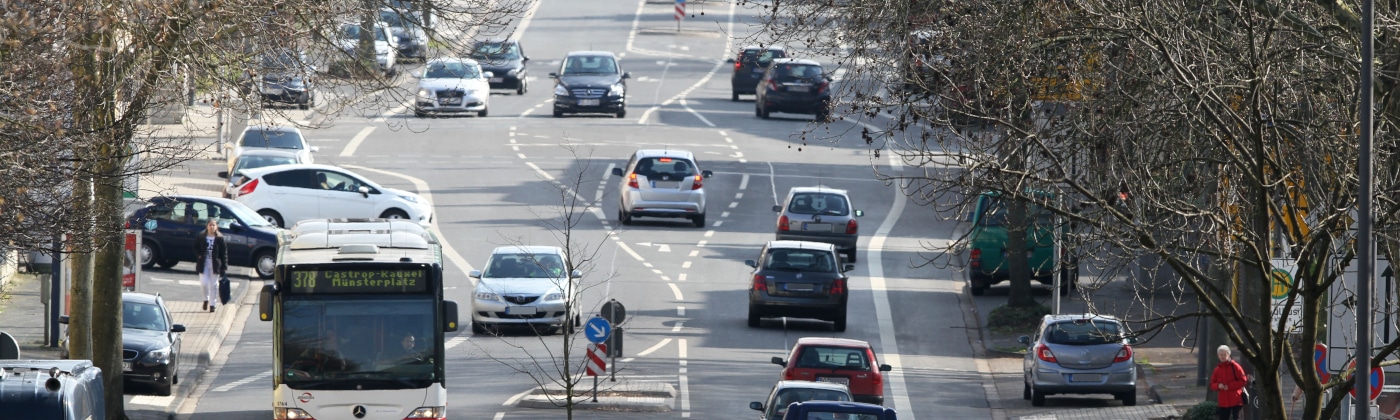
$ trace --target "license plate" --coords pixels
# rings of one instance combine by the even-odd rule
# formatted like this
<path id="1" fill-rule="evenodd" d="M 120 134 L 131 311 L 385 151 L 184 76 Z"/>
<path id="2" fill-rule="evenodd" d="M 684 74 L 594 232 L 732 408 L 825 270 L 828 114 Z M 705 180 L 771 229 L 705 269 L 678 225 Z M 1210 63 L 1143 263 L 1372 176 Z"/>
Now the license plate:
<path id="1" fill-rule="evenodd" d="M 794 92 L 809 92 L 809 89 L 810 90 L 808 86 L 789 86 L 787 91 Z"/>
<path id="2" fill-rule="evenodd" d="M 811 223 L 803 222 L 803 231 L 820 231 L 829 232 L 832 225 L 828 223 Z"/>
<path id="3" fill-rule="evenodd" d="M 132 366 L 131 362 L 122 362 L 122 367 L 123 371 L 128 372 L 132 371 Z"/>
<path id="4" fill-rule="evenodd" d="M 263 94 L 268 95 L 280 95 L 284 92 L 283 91 L 282 89 L 274 88 L 264 88 L 261 90 Z"/>
<path id="5" fill-rule="evenodd" d="M 849 385 L 849 378 L 843 377 L 817 377 L 816 380 L 818 382 L 822 382 L 837 383 L 845 385 Z"/>
<path id="6" fill-rule="evenodd" d="M 1072 374 L 1070 378 L 1070 382 L 1098 382 L 1102 381 L 1102 374 Z"/>
<path id="7" fill-rule="evenodd" d="M 443 105 L 457 105 L 461 103 L 461 98 L 442 98 L 439 102 Z"/>
<path id="8" fill-rule="evenodd" d="M 601 103 L 599 99 L 581 99 L 577 102 L 579 106 L 597 106 Z"/>
<path id="9" fill-rule="evenodd" d="M 536 307 L 520 306 L 507 306 L 505 312 L 509 315 L 532 315 L 536 314 L 538 309 Z"/>
<path id="10" fill-rule="evenodd" d="M 503 78 L 499 77 L 493 77 L 489 79 L 490 84 L 491 83 L 499 83 L 503 82 Z"/>
<path id="11" fill-rule="evenodd" d="M 785 283 L 784 290 L 793 291 L 801 291 L 808 292 L 814 290 L 814 284 L 796 283 Z"/>
<path id="12" fill-rule="evenodd" d="M 766 69 L 762 68 L 755 68 L 754 70 L 753 68 L 753 73 L 758 74 L 762 74 L 766 73 Z"/>

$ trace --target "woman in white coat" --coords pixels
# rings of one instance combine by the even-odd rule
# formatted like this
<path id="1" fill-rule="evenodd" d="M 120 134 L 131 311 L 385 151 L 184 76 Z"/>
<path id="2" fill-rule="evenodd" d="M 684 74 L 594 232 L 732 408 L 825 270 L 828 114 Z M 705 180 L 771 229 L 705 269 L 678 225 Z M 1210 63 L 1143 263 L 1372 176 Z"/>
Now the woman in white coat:
<path id="1" fill-rule="evenodd" d="M 219 293 L 218 282 L 226 274 L 228 255 L 225 239 L 219 229 L 216 219 L 211 218 L 207 221 L 206 228 L 195 243 L 196 251 L 196 270 L 199 274 L 201 287 L 205 298 L 204 309 L 212 313 L 219 302 Z"/>

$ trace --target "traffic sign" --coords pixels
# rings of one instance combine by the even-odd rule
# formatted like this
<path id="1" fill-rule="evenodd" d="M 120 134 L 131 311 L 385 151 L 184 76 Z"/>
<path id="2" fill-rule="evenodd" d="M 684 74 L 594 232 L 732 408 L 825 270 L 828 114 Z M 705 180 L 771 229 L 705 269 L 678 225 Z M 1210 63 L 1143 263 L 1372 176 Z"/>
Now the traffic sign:
<path id="1" fill-rule="evenodd" d="M 589 344 L 587 347 L 587 357 L 588 361 L 586 365 L 586 375 L 591 376 L 598 376 L 606 374 L 606 362 L 604 358 L 607 352 L 605 344 Z"/>
<path id="2" fill-rule="evenodd" d="M 607 320 L 600 317 L 593 317 L 588 320 L 584 327 L 585 337 L 592 343 L 598 344 L 602 343 L 607 339 L 611 332 L 611 325 Z"/>
<path id="3" fill-rule="evenodd" d="M 1384 372 L 1380 367 L 1376 367 L 1371 370 L 1370 377 L 1370 392 L 1369 401 L 1375 401 L 1380 395 L 1385 383 Z M 1355 369 L 1355 358 L 1347 367 L 1348 372 Z M 1353 386 L 1349 394 L 1356 399 L 1356 386 Z M 1348 376 L 1347 380 L 1353 379 Z"/>
<path id="4" fill-rule="evenodd" d="M 622 324 L 626 317 L 626 308 L 619 302 L 614 299 L 610 299 L 609 301 L 604 303 L 600 310 L 600 316 L 609 321 L 611 324 L 618 325 Z"/>
<path id="5" fill-rule="evenodd" d="M 1314 346 L 1314 361 L 1315 369 L 1318 373 L 1319 381 L 1325 384 L 1330 381 L 1330 372 L 1326 367 L 1328 347 L 1324 344 L 1319 343 Z"/>

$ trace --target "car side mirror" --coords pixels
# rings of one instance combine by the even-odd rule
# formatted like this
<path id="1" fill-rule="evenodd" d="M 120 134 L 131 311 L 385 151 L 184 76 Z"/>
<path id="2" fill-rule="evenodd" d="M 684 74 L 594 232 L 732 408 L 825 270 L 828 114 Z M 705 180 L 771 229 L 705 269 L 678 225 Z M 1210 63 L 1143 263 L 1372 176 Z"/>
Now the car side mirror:
<path id="1" fill-rule="evenodd" d="M 1030 342 L 1030 338 L 1027 336 L 1018 336 L 1017 342 L 1023 345 L 1029 346 Z"/>
<path id="2" fill-rule="evenodd" d="M 319 152 L 319 147 L 317 146 L 311 146 L 310 149 L 311 152 L 315 153 Z"/>
<path id="3" fill-rule="evenodd" d="M 855 266 L 854 264 L 845 264 L 844 263 L 842 272 L 848 272 L 854 270 Z"/>
<path id="4" fill-rule="evenodd" d="M 757 268 L 757 264 L 755 260 L 745 260 L 744 264 L 750 267 Z"/>
<path id="5" fill-rule="evenodd" d="M 705 178 L 710 178 L 713 176 L 713 172 L 710 170 L 703 170 L 701 175 Z"/>
<path id="6" fill-rule="evenodd" d="M 892 370 L 891 366 L 887 364 L 881 364 L 879 367 L 879 371 L 882 372 L 888 372 Z"/>
<path id="7" fill-rule="evenodd" d="M 1128 345 L 1129 344 L 1135 345 L 1140 343 L 1140 341 L 1139 337 L 1135 336 L 1131 336 L 1127 338 Z"/>
<path id="8" fill-rule="evenodd" d="M 259 317 L 260 321 L 271 321 L 273 314 L 273 300 L 276 289 L 275 285 L 269 284 L 263 286 L 259 293 L 258 305 Z"/>
<path id="9" fill-rule="evenodd" d="M 484 78 L 490 78 L 494 77 L 494 72 L 488 71 L 486 71 L 482 73 Z"/>
<path id="10" fill-rule="evenodd" d="M 360 192 L 364 198 L 368 198 L 370 191 L 368 187 L 364 186 L 360 186 L 359 188 L 358 186 L 358 192 Z"/>
<path id="11" fill-rule="evenodd" d="M 221 171 L 216 174 L 218 178 L 227 179 L 228 179 L 229 175 L 229 171 Z"/>
<path id="12" fill-rule="evenodd" d="M 70 319 L 68 315 L 61 315 L 59 318 L 58 322 L 61 324 L 65 324 L 66 326 L 69 322 L 69 318 Z"/>
<path id="13" fill-rule="evenodd" d="M 771 209 L 775 212 L 781 212 L 783 208 L 781 205 L 774 205 Z"/>
<path id="14" fill-rule="evenodd" d="M 530 60 L 531 59 L 527 56 L 522 56 L 522 62 L 525 62 Z"/>
<path id="15" fill-rule="evenodd" d="M 627 79 L 631 78 L 630 73 L 631 72 L 624 72 L 621 77 L 623 79 Z"/>
<path id="16" fill-rule="evenodd" d="M 759 402 L 750 402 L 749 407 L 750 409 L 758 411 L 762 411 L 764 410 L 763 403 Z"/>
<path id="17" fill-rule="evenodd" d="M 573 270 L 570 274 L 570 278 L 574 279 L 578 279 L 583 277 L 583 273 L 579 270 Z"/>
<path id="18" fill-rule="evenodd" d="M 787 363 L 780 357 L 774 357 L 770 358 L 770 362 L 773 364 L 779 365 L 785 367 L 787 367 Z"/>
<path id="19" fill-rule="evenodd" d="M 623 170 L 622 168 L 618 168 L 616 167 L 612 169 L 612 174 L 615 176 L 622 176 L 624 175 Z"/>
<path id="20" fill-rule="evenodd" d="M 549 73 L 548 72 L 548 77 L 557 79 L 559 77 L 558 74 L 559 73 L 553 72 Z"/>
<path id="21" fill-rule="evenodd" d="M 855 210 L 853 214 L 857 217 L 862 217 L 864 214 L 863 210 Z"/>
<path id="22" fill-rule="evenodd" d="M 482 271 L 480 270 L 472 270 L 468 273 L 470 278 L 475 278 L 479 279 L 482 275 Z"/>
<path id="23" fill-rule="evenodd" d="M 170 332 L 175 333 L 181 333 L 186 331 L 186 327 L 182 324 L 173 324 L 171 327 Z"/>

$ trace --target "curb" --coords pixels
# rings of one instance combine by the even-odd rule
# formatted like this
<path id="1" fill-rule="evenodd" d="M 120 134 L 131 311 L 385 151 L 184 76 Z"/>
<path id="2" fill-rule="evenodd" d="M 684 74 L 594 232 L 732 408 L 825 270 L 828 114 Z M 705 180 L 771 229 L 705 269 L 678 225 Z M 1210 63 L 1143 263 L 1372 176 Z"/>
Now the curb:
<path id="1" fill-rule="evenodd" d="M 1163 404 L 1164 400 L 1161 394 L 1161 386 L 1153 384 L 1152 374 L 1147 373 L 1155 369 L 1148 369 L 1143 366 L 1151 367 L 1151 364 L 1137 364 L 1136 367 L 1139 376 L 1146 387 L 1149 398 L 1154 404 Z"/>
<path id="2" fill-rule="evenodd" d="M 602 389 L 600 393 L 609 394 L 597 396 L 597 401 L 593 401 L 591 390 L 580 391 L 575 388 L 577 394 L 573 404 L 574 409 L 617 412 L 669 412 L 673 410 L 672 403 L 677 393 L 672 385 L 662 382 L 648 382 L 662 385 L 661 390 L 634 390 Z M 564 409 L 564 400 L 558 397 L 551 398 L 549 394 L 563 394 L 563 389 L 546 389 L 542 387 L 537 387 L 514 404 L 521 408 L 548 409 Z"/>

